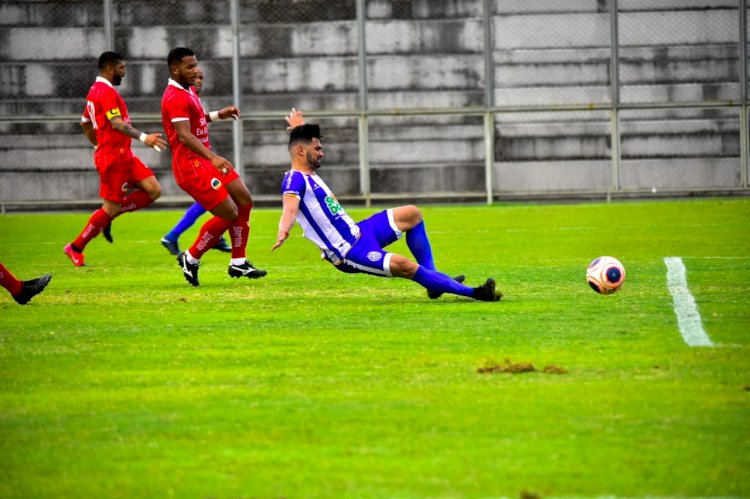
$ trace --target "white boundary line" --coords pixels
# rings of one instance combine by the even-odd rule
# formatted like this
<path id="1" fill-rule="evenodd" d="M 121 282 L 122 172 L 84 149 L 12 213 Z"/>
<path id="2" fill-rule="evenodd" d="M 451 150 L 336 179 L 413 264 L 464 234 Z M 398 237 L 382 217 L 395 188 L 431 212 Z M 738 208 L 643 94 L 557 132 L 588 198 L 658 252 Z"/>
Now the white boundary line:
<path id="1" fill-rule="evenodd" d="M 680 332 L 687 345 L 692 346 L 713 346 L 712 342 L 704 330 L 701 321 L 701 317 L 693 297 L 688 288 L 686 277 L 686 269 L 680 257 L 665 257 L 664 261 L 667 268 L 667 284 L 674 301 L 674 309 L 677 319 Z"/>

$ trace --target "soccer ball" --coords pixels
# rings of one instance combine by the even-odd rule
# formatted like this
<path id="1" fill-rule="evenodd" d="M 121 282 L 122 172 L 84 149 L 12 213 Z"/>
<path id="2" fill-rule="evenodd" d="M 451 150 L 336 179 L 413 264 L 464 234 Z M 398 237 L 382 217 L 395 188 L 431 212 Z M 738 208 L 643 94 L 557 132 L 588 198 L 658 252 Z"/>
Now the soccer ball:
<path id="1" fill-rule="evenodd" d="M 592 261 L 589 265 L 587 271 L 587 280 L 591 288 L 598 293 L 606 295 L 616 292 L 622 285 L 625 279 L 625 270 L 620 261 L 613 257 L 607 256 L 602 256 Z"/>

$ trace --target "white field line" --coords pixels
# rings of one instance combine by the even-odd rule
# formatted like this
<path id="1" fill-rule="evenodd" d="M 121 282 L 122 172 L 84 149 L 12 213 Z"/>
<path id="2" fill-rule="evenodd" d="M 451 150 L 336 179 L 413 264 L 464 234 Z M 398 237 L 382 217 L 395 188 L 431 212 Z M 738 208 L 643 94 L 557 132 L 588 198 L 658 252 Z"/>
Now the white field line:
<path id="1" fill-rule="evenodd" d="M 687 345 L 692 346 L 713 346 L 712 342 L 704 330 L 701 322 L 701 318 L 694 299 L 688 288 L 686 277 L 686 269 L 680 257 L 665 257 L 664 261 L 667 267 L 667 284 L 674 301 L 674 309 L 677 319 L 680 332 Z"/>

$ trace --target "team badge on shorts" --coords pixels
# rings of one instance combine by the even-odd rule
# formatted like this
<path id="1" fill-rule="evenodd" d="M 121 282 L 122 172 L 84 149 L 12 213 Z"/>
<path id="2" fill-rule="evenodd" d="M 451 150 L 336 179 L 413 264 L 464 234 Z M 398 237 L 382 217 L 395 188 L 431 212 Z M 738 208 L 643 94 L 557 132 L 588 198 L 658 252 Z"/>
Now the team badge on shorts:
<path id="1" fill-rule="evenodd" d="M 220 189 L 221 185 L 221 181 L 216 178 L 212 178 L 211 181 L 211 187 L 215 190 L 216 190 Z"/>
<path id="2" fill-rule="evenodd" d="M 127 193 L 128 189 L 128 182 L 126 182 L 122 184 L 121 191 L 125 193 Z"/>
<path id="3" fill-rule="evenodd" d="M 367 254 L 367 257 L 370 261 L 375 262 L 379 261 L 382 257 L 381 253 L 374 251 L 372 251 Z"/>

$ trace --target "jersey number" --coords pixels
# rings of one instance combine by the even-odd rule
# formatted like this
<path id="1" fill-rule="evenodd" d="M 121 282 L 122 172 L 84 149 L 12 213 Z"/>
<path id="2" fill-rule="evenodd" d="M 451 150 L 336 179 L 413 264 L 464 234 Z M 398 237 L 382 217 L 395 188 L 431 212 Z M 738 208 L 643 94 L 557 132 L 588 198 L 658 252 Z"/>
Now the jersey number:
<path id="1" fill-rule="evenodd" d="M 87 101 L 86 105 L 93 128 L 96 129 L 98 128 L 95 111 L 94 103 L 91 101 Z"/>

